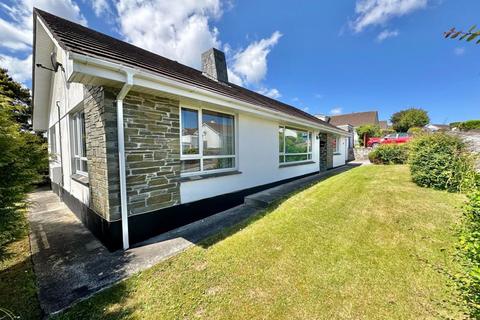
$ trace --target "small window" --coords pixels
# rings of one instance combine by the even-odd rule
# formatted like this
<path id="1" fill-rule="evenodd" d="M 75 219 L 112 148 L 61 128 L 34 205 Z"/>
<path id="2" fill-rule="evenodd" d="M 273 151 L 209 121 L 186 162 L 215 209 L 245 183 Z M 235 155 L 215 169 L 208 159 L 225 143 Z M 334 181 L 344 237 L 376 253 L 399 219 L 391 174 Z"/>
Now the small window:
<path id="1" fill-rule="evenodd" d="M 333 146 L 334 153 L 340 153 L 341 140 L 340 137 L 335 137 L 335 139 L 333 139 L 332 144 L 332 148 Z"/>
<path id="2" fill-rule="evenodd" d="M 310 160 L 312 159 L 312 132 L 304 130 L 291 128 L 290 127 L 280 126 L 279 129 L 279 162 L 281 163 L 298 162 Z"/>
<path id="3" fill-rule="evenodd" d="M 50 153 L 51 155 L 55 155 L 57 152 L 57 145 L 56 132 L 56 128 L 54 124 L 49 130 L 49 135 Z"/>
<path id="4" fill-rule="evenodd" d="M 234 116 L 232 115 L 204 109 L 199 109 L 181 108 L 181 170 L 182 174 L 189 174 L 230 170 L 236 167 L 235 154 L 235 137 Z"/>
<path id="5" fill-rule="evenodd" d="M 86 152 L 85 125 L 85 116 L 83 111 L 81 111 L 76 113 L 71 116 L 71 127 L 72 151 L 73 173 L 88 176 L 88 170 Z"/>

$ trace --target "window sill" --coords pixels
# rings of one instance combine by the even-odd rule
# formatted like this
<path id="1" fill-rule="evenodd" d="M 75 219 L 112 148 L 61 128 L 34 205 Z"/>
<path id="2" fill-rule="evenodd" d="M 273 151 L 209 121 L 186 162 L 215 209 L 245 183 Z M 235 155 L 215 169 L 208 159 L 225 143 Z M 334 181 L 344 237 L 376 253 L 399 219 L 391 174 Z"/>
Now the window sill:
<path id="1" fill-rule="evenodd" d="M 226 176 L 239 174 L 243 173 L 237 170 L 233 170 L 235 171 L 220 172 L 214 173 L 208 173 L 190 176 L 188 176 L 180 177 L 179 181 L 182 182 L 188 182 L 201 180 Z"/>
<path id="2" fill-rule="evenodd" d="M 283 168 L 288 167 L 297 166 L 310 164 L 314 164 L 316 162 L 312 161 L 308 161 L 304 162 L 288 163 L 281 164 L 280 163 L 279 168 Z"/>
<path id="3" fill-rule="evenodd" d="M 72 174 L 71 177 L 71 179 L 86 186 L 89 186 L 89 178 L 86 176 L 79 174 Z"/>

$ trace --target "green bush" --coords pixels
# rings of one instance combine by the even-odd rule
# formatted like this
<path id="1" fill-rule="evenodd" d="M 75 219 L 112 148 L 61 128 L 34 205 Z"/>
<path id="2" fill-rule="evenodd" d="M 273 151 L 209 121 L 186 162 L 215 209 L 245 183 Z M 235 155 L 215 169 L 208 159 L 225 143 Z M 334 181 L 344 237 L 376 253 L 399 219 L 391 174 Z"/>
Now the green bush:
<path id="1" fill-rule="evenodd" d="M 480 189 L 469 195 L 469 200 L 464 209 L 464 217 L 460 234 L 459 251 L 459 256 L 464 269 L 462 273 L 457 278 L 460 290 L 470 313 L 472 319 L 480 319 Z"/>
<path id="2" fill-rule="evenodd" d="M 416 137 L 410 144 L 409 162 L 412 180 L 420 186 L 427 187 L 454 192 L 468 192 L 475 188 L 478 177 L 474 169 L 474 156 L 467 149 L 465 144 L 459 137 L 453 136 L 443 133 L 434 133 L 436 134 L 423 135 Z"/>
<path id="3" fill-rule="evenodd" d="M 388 144 L 380 145 L 369 154 L 369 159 L 371 163 L 378 164 L 405 164 L 408 158 L 409 148 L 408 143 L 404 144 Z"/>
<path id="4" fill-rule="evenodd" d="M 466 131 L 476 129 L 480 129 L 480 120 L 470 120 L 463 122 L 459 125 L 460 129 Z"/>

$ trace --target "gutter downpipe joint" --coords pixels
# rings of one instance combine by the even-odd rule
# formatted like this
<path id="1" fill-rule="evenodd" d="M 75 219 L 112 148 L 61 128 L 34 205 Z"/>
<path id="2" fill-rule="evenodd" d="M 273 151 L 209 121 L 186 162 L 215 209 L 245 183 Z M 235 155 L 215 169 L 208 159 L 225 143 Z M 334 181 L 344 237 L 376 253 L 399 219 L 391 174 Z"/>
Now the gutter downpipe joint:
<path id="1" fill-rule="evenodd" d="M 124 128 L 123 105 L 123 101 L 133 85 L 133 78 L 134 74 L 132 72 L 124 71 L 126 75 L 126 81 L 116 98 L 117 116 L 118 149 L 118 153 L 120 186 L 121 213 L 122 225 L 122 231 L 123 249 L 127 250 L 129 247 L 128 212 L 127 203 L 126 178 L 125 146 L 124 137 Z"/>

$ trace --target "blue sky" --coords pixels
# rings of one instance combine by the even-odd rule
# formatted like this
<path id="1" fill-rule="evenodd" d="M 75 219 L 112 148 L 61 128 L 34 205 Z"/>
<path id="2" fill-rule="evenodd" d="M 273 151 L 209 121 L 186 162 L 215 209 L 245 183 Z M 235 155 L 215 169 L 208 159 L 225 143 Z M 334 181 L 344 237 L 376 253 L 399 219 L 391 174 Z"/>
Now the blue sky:
<path id="1" fill-rule="evenodd" d="M 480 45 L 443 39 L 442 32 L 454 26 L 460 29 L 467 29 L 477 22 L 480 26 L 480 2 L 476 0 L 389 0 L 291 1 L 151 0 L 147 1 L 117 0 L 0 0 L 0 65 L 7 67 L 18 81 L 30 86 L 31 22 L 31 6 L 34 5 L 194 67 L 199 67 L 201 53 L 213 45 L 225 51 L 229 65 L 230 80 L 313 113 L 331 114 L 378 110 L 382 119 L 388 119 L 392 113 L 406 107 L 420 107 L 428 110 L 433 123 L 443 123 L 480 117 Z"/>

